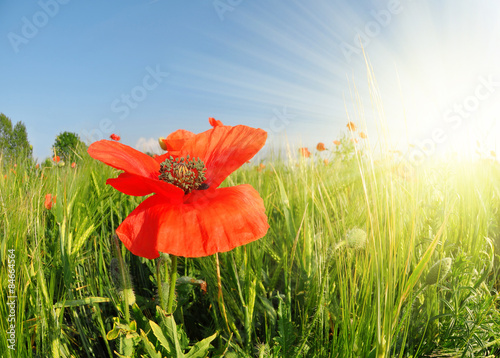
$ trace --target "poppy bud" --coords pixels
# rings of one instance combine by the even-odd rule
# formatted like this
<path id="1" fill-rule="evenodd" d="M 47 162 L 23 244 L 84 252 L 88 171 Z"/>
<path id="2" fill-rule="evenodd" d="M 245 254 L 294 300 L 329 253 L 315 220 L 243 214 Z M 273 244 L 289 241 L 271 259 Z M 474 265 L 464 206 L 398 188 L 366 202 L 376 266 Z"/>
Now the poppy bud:
<path id="1" fill-rule="evenodd" d="M 128 269 L 123 261 L 116 258 L 112 258 L 110 265 L 110 275 L 113 282 L 117 290 L 119 296 L 121 300 L 127 302 L 128 305 L 133 305 L 136 301 L 135 294 L 131 285 L 132 279 Z"/>
<path id="2" fill-rule="evenodd" d="M 165 142 L 164 143 L 165 138 L 163 137 L 159 137 L 158 141 L 160 146 L 163 150 L 167 151 L 167 146 Z"/>
<path id="3" fill-rule="evenodd" d="M 445 258 L 438 261 L 430 268 L 429 272 L 426 277 L 425 283 L 430 286 L 442 281 L 445 277 L 450 272 L 452 263 L 452 258 Z"/>

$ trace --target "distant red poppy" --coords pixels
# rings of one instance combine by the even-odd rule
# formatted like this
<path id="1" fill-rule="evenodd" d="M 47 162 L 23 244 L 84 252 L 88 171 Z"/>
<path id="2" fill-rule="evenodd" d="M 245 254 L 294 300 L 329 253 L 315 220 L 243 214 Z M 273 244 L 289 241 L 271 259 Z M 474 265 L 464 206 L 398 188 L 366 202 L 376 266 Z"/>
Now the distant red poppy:
<path id="1" fill-rule="evenodd" d="M 307 147 L 302 147 L 304 148 L 299 148 L 299 152 L 303 157 L 308 158 L 309 158 L 311 154 L 308 149 Z"/>
<path id="2" fill-rule="evenodd" d="M 94 143 L 87 149 L 91 156 L 117 169 L 124 170 L 117 178 L 107 180 L 107 184 L 128 195 L 142 196 L 155 193 L 143 201 L 121 224 L 116 231 L 120 239 L 133 254 L 150 259 L 157 258 L 160 252 L 187 257 L 199 257 L 227 251 L 263 237 L 269 228 L 262 198 L 254 188 L 246 184 L 218 189 L 226 177 L 254 156 L 264 146 L 267 136 L 265 131 L 244 126 L 223 126 L 212 120 L 214 128 L 198 134 L 182 130 L 175 131 L 162 141 L 168 149 L 167 153 L 154 158 L 121 143 L 103 140 Z"/>
<path id="3" fill-rule="evenodd" d="M 52 196 L 51 194 L 46 194 L 45 199 L 44 205 L 46 209 L 51 210 L 53 206 L 56 202 L 56 196 Z"/>
<path id="4" fill-rule="evenodd" d="M 74 168 L 76 167 L 76 162 L 72 162 L 71 167 Z"/>
<path id="5" fill-rule="evenodd" d="M 115 141 L 120 141 L 121 139 L 121 137 L 113 133 L 113 134 L 110 135 L 110 138 Z"/>
<path id="6" fill-rule="evenodd" d="M 318 150 L 316 151 L 322 151 L 326 150 L 324 143 L 320 142 L 317 145 L 316 149 Z"/>
<path id="7" fill-rule="evenodd" d="M 353 122 L 349 122 L 347 125 L 347 128 L 351 131 L 356 131 L 356 127 L 357 128 L 355 124 Z"/>
<path id="8" fill-rule="evenodd" d="M 336 140 L 334 140 L 333 143 L 337 146 L 338 146 L 342 143 L 340 141 Z"/>
<path id="9" fill-rule="evenodd" d="M 363 139 L 366 139 L 367 137 L 367 135 L 363 132 L 359 132 L 359 136 Z"/>
<path id="10" fill-rule="evenodd" d="M 37 170 L 39 168 L 39 164 L 37 163 L 35 167 Z"/>
<path id="11" fill-rule="evenodd" d="M 258 172 L 262 172 L 263 169 L 265 169 L 266 165 L 262 163 L 261 162 L 257 168 L 257 169 Z"/>
<path id="12" fill-rule="evenodd" d="M 56 157 L 55 155 L 52 159 L 55 163 L 59 163 L 61 159 L 60 158 L 60 157 L 56 155 Z"/>
<path id="13" fill-rule="evenodd" d="M 325 166 L 329 164 L 329 160 L 328 159 L 324 159 L 324 162 Z"/>

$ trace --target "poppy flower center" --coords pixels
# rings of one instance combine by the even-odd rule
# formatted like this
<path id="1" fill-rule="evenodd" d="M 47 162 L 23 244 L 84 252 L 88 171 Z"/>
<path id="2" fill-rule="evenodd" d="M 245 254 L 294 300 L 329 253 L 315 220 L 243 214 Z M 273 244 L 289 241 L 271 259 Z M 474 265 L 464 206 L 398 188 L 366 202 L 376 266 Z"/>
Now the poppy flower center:
<path id="1" fill-rule="evenodd" d="M 203 183 L 206 179 L 205 175 L 206 169 L 204 162 L 198 158 L 190 158 L 188 154 L 186 158 L 182 157 L 174 158 L 171 156 L 160 164 L 160 172 L 159 179 L 166 182 L 174 185 L 182 189 L 186 194 L 195 189 L 206 189 L 206 184 Z"/>

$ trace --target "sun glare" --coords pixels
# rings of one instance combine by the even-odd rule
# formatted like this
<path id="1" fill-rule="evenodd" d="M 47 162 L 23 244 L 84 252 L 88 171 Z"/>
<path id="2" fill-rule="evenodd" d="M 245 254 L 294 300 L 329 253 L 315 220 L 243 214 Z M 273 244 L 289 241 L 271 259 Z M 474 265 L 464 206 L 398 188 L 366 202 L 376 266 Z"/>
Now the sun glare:
<path id="1" fill-rule="evenodd" d="M 495 152 L 500 134 L 496 121 L 500 114 L 500 69 L 497 62 L 500 57 L 500 48 L 497 44 L 499 25 L 492 14 L 500 12 L 500 4 L 494 3 L 481 7 L 473 3 L 454 4 L 448 10 L 450 16 L 443 18 L 437 23 L 434 15 L 426 7 L 415 4 L 405 4 L 405 8 L 387 29 L 393 31 L 392 37 L 370 42 L 365 50 L 377 82 L 378 91 L 392 145 L 404 150 L 409 149 L 408 159 L 417 163 L 429 158 L 454 156 L 458 159 L 474 159 Z M 412 17 L 419 18 L 420 22 L 410 21 Z"/>

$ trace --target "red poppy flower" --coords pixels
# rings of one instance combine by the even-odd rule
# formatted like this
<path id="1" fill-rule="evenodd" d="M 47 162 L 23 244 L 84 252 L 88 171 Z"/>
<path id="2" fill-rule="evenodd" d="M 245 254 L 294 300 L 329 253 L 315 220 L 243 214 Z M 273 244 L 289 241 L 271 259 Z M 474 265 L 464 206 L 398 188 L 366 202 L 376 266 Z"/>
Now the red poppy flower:
<path id="1" fill-rule="evenodd" d="M 320 142 L 317 145 L 316 149 L 318 150 L 316 151 L 322 151 L 326 150 L 324 143 Z"/>
<path id="2" fill-rule="evenodd" d="M 51 194 L 46 194 L 45 199 L 44 205 L 46 209 L 50 210 L 56 202 L 56 196 L 52 196 Z"/>
<path id="3" fill-rule="evenodd" d="M 74 168 L 76 167 L 76 162 L 72 162 L 71 167 Z"/>
<path id="4" fill-rule="evenodd" d="M 115 141 L 120 141 L 121 137 L 113 133 L 113 134 L 110 135 L 110 138 Z"/>
<path id="5" fill-rule="evenodd" d="M 351 131 L 356 131 L 356 126 L 353 122 L 349 122 L 347 125 L 347 128 Z"/>
<path id="6" fill-rule="evenodd" d="M 307 147 L 302 147 L 304 148 L 299 148 L 299 152 L 303 157 L 308 158 L 309 158 L 311 154 L 308 149 Z"/>
<path id="7" fill-rule="evenodd" d="M 366 139 L 367 137 L 367 136 L 364 132 L 360 132 L 359 135 L 362 139 Z"/>
<path id="8" fill-rule="evenodd" d="M 54 156 L 52 159 L 54 162 L 59 163 L 60 161 L 60 157 L 58 156 Z"/>
<path id="9" fill-rule="evenodd" d="M 338 146 L 342 143 L 340 141 L 336 140 L 334 140 L 333 143 L 337 146 Z"/>
<path id="10" fill-rule="evenodd" d="M 120 239 L 133 254 L 150 259 L 158 257 L 160 252 L 187 257 L 199 257 L 227 251 L 263 237 L 269 228 L 262 199 L 254 188 L 247 184 L 223 188 L 218 188 L 225 178 L 254 156 L 265 144 L 267 132 L 241 125 L 235 127 L 219 125 L 214 121 L 215 127 L 199 134 L 178 130 L 163 140 L 168 150 L 166 154 L 153 158 L 121 143 L 104 140 L 93 143 L 87 150 L 91 156 L 117 169 L 124 170 L 117 178 L 107 180 L 107 184 L 128 195 L 142 196 L 155 193 L 142 202 L 123 222 L 116 231 Z"/>

